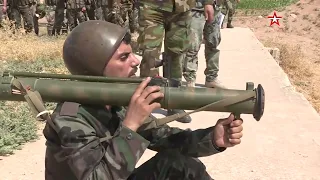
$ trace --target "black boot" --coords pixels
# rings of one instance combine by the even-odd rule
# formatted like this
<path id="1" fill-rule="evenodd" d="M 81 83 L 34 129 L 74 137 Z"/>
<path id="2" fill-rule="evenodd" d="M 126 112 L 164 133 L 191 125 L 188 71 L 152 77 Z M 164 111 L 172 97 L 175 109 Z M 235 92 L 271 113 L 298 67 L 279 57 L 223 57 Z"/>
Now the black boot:
<path id="1" fill-rule="evenodd" d="M 179 113 L 185 113 L 185 111 L 183 110 L 175 109 L 171 109 L 167 111 L 167 116 L 173 115 Z M 183 123 L 189 123 L 193 120 L 192 119 L 188 114 L 187 116 L 185 116 L 176 120 L 177 121 Z"/>
<path id="2" fill-rule="evenodd" d="M 228 22 L 227 24 L 227 28 L 234 28 L 234 26 L 232 26 L 231 22 Z"/>

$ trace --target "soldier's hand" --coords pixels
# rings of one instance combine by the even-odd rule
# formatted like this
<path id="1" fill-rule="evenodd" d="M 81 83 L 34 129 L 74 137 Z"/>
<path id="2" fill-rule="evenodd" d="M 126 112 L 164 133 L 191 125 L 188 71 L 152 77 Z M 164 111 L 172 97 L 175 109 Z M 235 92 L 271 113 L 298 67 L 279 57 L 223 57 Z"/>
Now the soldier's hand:
<path id="1" fill-rule="evenodd" d="M 242 128 L 243 121 L 235 118 L 233 114 L 232 114 L 227 118 L 223 119 L 219 119 L 215 126 L 213 134 L 213 142 L 216 146 L 221 147 L 231 147 L 241 143 L 241 139 L 243 135 L 242 133 L 243 127 Z"/>
<path id="2" fill-rule="evenodd" d="M 213 22 L 214 16 L 214 12 L 213 5 L 205 5 L 204 9 L 206 21 L 209 23 Z"/>
<path id="3" fill-rule="evenodd" d="M 165 97 L 164 96 L 164 94 L 160 92 L 160 87 L 158 86 L 147 86 L 151 79 L 152 78 L 148 77 L 138 86 L 131 99 L 127 111 L 126 116 L 123 122 L 124 125 L 134 131 L 135 131 L 142 125 L 145 120 L 152 112 L 154 110 L 158 108 L 161 108 L 161 104 L 157 102 L 154 102 L 156 99 Z"/>

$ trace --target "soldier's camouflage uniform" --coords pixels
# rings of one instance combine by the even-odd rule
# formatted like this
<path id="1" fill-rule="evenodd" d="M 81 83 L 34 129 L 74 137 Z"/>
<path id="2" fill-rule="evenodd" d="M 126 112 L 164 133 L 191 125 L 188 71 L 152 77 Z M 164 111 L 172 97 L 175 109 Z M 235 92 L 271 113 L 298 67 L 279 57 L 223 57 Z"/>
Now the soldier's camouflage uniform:
<path id="1" fill-rule="evenodd" d="M 83 10 L 84 7 L 86 7 L 86 0 L 67 0 L 66 9 L 67 7 L 67 17 L 70 28 L 70 32 L 71 31 L 78 25 L 78 22 L 81 23 L 87 20 L 85 12 Z"/>
<path id="2" fill-rule="evenodd" d="M 2 21 L 3 21 L 5 16 L 4 15 L 2 9 L 4 5 L 4 4 L 3 0 L 0 0 L 0 28 L 4 27 L 2 25 Z"/>
<path id="3" fill-rule="evenodd" d="M 222 0 L 223 2 L 223 4 L 221 12 L 225 15 L 227 15 L 227 27 L 229 28 L 233 28 L 232 23 L 231 25 L 233 18 L 233 17 L 235 13 L 235 11 L 237 7 L 238 1 L 236 0 Z"/>
<path id="4" fill-rule="evenodd" d="M 184 67 L 183 75 L 187 82 L 195 82 L 196 78 L 196 73 L 198 69 L 198 53 L 200 49 L 203 38 L 205 41 L 205 50 L 206 68 L 204 72 L 206 78 L 206 82 L 212 82 L 217 78 L 219 69 L 219 60 L 220 50 L 217 48 L 221 41 L 221 36 L 219 24 L 219 20 L 220 10 L 218 5 L 214 5 L 214 21 L 211 23 L 207 23 L 205 19 L 203 4 L 203 0 L 197 0 L 196 7 L 191 11 L 192 15 L 191 28 L 191 36 L 193 40 L 190 42 L 191 46 L 185 56 L 186 56 L 183 67 Z"/>
<path id="5" fill-rule="evenodd" d="M 9 7 L 7 11 L 8 11 L 8 16 L 11 21 L 14 21 L 15 27 L 17 29 L 22 28 L 21 20 L 21 16 L 22 16 L 24 24 L 24 28 L 27 33 L 33 32 L 32 31 L 34 27 L 33 24 L 33 13 L 32 8 L 34 1 L 32 0 L 8 0 L 7 2 Z"/>
<path id="6" fill-rule="evenodd" d="M 124 21 L 126 22 L 128 19 L 128 26 L 129 28 L 131 33 L 133 33 L 138 30 L 138 13 L 139 9 L 138 5 L 139 5 L 137 1 L 135 0 L 122 0 L 121 4 L 122 12 L 123 13 L 122 16 Z"/>
<path id="7" fill-rule="evenodd" d="M 140 68 L 140 77 L 159 75 L 159 70 L 154 68 L 155 62 L 160 56 L 163 38 L 164 38 L 164 46 L 165 52 L 172 62 L 171 71 L 170 69 L 172 79 L 181 80 L 182 76 L 182 65 L 183 55 L 189 47 L 190 41 L 190 30 L 191 16 L 190 11 L 195 5 L 195 0 L 177 0 L 173 1 L 169 0 L 140 0 L 141 4 L 139 25 L 143 27 L 143 31 L 140 34 L 139 40 L 140 46 L 143 52 Z M 213 4 L 213 0 L 205 0 L 205 4 Z"/>
<path id="8" fill-rule="evenodd" d="M 86 10 L 84 14 L 85 14 L 87 20 L 94 20 L 96 19 L 95 14 L 96 4 L 96 0 L 86 0 L 85 2 L 85 6 Z"/>
<path id="9" fill-rule="evenodd" d="M 110 111 L 106 110 L 105 106 L 94 106 L 80 105 L 76 103 L 66 102 L 62 104 L 59 104 L 53 114 L 53 121 L 57 129 L 57 134 L 47 122 L 43 132 L 46 138 L 45 177 L 46 180 L 74 180 L 78 179 L 95 180 L 122 180 L 126 179 L 133 180 L 156 180 L 179 179 L 208 180 L 212 179 L 206 171 L 206 168 L 197 157 L 209 156 L 223 151 L 227 148 L 218 148 L 212 143 L 213 131 L 213 127 L 193 131 L 189 130 L 183 130 L 165 125 L 156 129 L 147 130 L 134 132 L 122 125 L 125 113 L 124 107 L 112 107 Z M 136 164 L 147 148 L 158 152 L 154 157 L 136 169 Z"/>
<path id="10" fill-rule="evenodd" d="M 108 0 L 97 0 L 96 3 L 96 7 L 97 5 L 95 12 L 97 21 L 98 20 L 104 20 L 109 22 L 110 10 L 108 9 L 110 9 L 108 5 Z"/>

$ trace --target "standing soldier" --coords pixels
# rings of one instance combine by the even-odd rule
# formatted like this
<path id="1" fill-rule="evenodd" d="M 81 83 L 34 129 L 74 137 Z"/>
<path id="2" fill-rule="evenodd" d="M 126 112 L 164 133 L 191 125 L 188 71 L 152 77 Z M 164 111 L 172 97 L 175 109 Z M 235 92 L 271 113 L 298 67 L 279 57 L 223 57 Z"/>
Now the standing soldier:
<path id="1" fill-rule="evenodd" d="M 6 13 L 5 14 L 6 10 L 5 12 L 6 7 L 4 7 L 4 6 L 3 2 L 4 4 L 3 0 L 0 0 L 0 28 L 4 27 L 2 26 L 2 22 Z"/>
<path id="2" fill-rule="evenodd" d="M 221 37 L 219 24 L 220 12 L 219 4 L 215 3 L 214 21 L 211 23 L 205 22 L 205 17 L 203 13 L 203 0 L 197 0 L 196 8 L 192 9 L 191 33 L 191 37 L 193 37 L 193 41 L 191 42 L 191 46 L 186 54 L 186 57 L 184 61 L 184 71 L 183 75 L 187 82 L 187 86 L 191 87 L 195 87 L 196 74 L 198 67 L 198 53 L 200 49 L 202 41 L 202 37 L 204 37 L 205 43 L 205 50 L 206 68 L 204 72 L 206 77 L 205 82 L 205 86 L 211 88 L 225 88 L 218 79 L 219 64 L 219 60 L 220 50 L 217 48 L 221 41 Z"/>
<path id="3" fill-rule="evenodd" d="M 68 29 L 67 15 L 68 13 L 66 11 L 66 0 L 55 0 L 57 1 L 56 4 L 54 17 L 53 34 L 60 35 L 62 29 L 62 33 L 67 33 Z"/>
<path id="4" fill-rule="evenodd" d="M 46 15 L 46 6 L 44 4 L 40 4 L 39 2 L 34 1 L 33 5 L 31 9 L 32 9 L 33 21 L 35 34 L 38 35 L 39 35 L 39 25 L 38 20 L 42 18 Z"/>
<path id="5" fill-rule="evenodd" d="M 227 23 L 227 28 L 234 28 L 234 26 L 230 23 L 232 23 L 233 17 L 235 13 L 235 8 L 236 10 L 237 4 L 241 1 L 239 0 L 224 0 L 224 5 L 222 13 L 223 13 L 223 14 L 228 16 Z M 221 28 L 223 28 L 223 24 L 222 22 Z"/>
<path id="6" fill-rule="evenodd" d="M 78 20 L 80 24 L 81 23 L 85 21 L 86 21 L 85 10 L 86 12 L 86 5 L 85 0 L 67 0 L 67 6 L 66 4 L 67 10 L 67 17 L 70 28 L 70 32 L 71 31 L 78 25 Z"/>
<path id="7" fill-rule="evenodd" d="M 47 5 L 48 7 L 48 11 L 46 15 L 47 23 L 47 32 L 49 36 L 53 35 L 54 33 L 53 26 L 54 28 L 54 23 L 56 19 L 53 17 L 55 17 L 55 13 L 57 2 L 56 0 L 45 0 L 46 7 Z"/>
<path id="8" fill-rule="evenodd" d="M 96 2 L 96 6 L 95 15 L 97 20 L 103 20 L 107 21 L 109 16 L 110 11 L 109 10 L 108 4 L 108 0 L 97 0 Z"/>
<path id="9" fill-rule="evenodd" d="M 28 33 L 32 32 L 33 28 L 33 21 L 32 10 L 31 8 L 33 4 L 33 0 L 4 0 L 4 6 L 9 6 L 9 10 L 8 15 L 10 20 L 13 21 L 14 21 L 16 29 L 22 28 L 21 20 L 21 16 L 22 14 L 23 21 L 25 26 L 24 27 L 26 33 Z"/>
<path id="10" fill-rule="evenodd" d="M 96 19 L 95 17 L 96 1 L 97 0 L 86 0 L 86 2 L 85 9 L 86 7 L 85 16 L 88 17 L 86 18 L 90 20 L 94 20 Z"/>
<path id="11" fill-rule="evenodd" d="M 144 77 L 151 76 L 155 76 L 159 75 L 159 70 L 155 68 L 156 62 L 159 58 L 161 50 L 163 38 L 164 36 L 164 47 L 167 61 L 171 61 L 170 78 L 181 82 L 182 78 L 182 64 L 184 56 L 189 47 L 190 41 L 189 33 L 190 34 L 191 13 L 190 12 L 191 8 L 195 7 L 195 0 L 188 0 L 184 1 L 180 0 L 171 1 L 153 0 L 141 0 L 140 18 L 139 23 L 143 28 L 143 32 L 140 32 L 139 43 L 141 43 L 142 55 L 142 59 L 140 67 L 140 76 Z M 206 16 L 210 22 L 213 20 L 213 0 L 205 0 L 205 12 Z M 177 121 L 187 123 L 191 121 L 191 117 L 187 116 Z M 168 110 L 168 115 L 172 115 L 177 113 L 184 112 L 181 110 Z"/>

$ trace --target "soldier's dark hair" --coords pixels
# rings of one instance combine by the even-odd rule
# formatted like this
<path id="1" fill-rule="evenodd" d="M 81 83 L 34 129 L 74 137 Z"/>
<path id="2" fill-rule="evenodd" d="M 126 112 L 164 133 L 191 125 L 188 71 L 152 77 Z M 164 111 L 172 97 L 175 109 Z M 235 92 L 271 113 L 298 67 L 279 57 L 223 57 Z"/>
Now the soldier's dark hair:
<path id="1" fill-rule="evenodd" d="M 131 42 L 131 34 L 128 32 L 127 32 L 124 37 L 123 40 L 124 43 L 126 44 L 130 44 Z"/>

